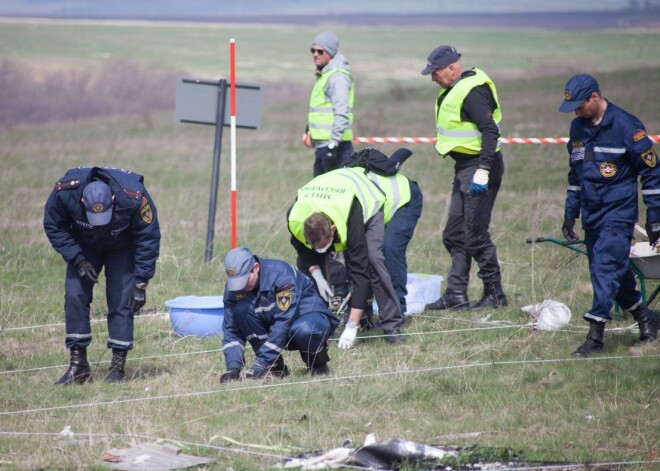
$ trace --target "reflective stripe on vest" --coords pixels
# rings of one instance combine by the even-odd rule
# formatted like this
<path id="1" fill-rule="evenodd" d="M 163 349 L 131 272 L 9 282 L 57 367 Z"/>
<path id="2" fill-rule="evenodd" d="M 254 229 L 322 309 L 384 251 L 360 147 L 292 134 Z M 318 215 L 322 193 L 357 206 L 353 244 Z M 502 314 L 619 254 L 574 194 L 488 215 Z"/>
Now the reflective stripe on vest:
<path id="1" fill-rule="evenodd" d="M 351 86 L 349 92 L 349 109 L 348 118 L 350 126 L 346 129 L 342 135 L 342 141 L 351 141 L 353 137 L 352 127 L 353 121 L 354 91 L 354 83 L 350 72 L 344 69 L 333 69 L 319 76 L 314 86 L 310 98 L 308 113 L 308 123 L 311 140 L 319 141 L 327 141 L 331 139 L 332 135 L 332 127 L 334 120 L 334 113 L 333 104 L 327 100 L 324 89 L 331 75 L 338 72 L 346 74 L 351 80 Z"/>
<path id="2" fill-rule="evenodd" d="M 408 179 L 403 175 L 398 173 L 391 177 L 380 175 L 374 172 L 369 172 L 368 177 L 385 193 L 384 214 L 384 221 L 386 225 L 398 209 L 410 202 L 411 198 L 410 184 Z"/>
<path id="3" fill-rule="evenodd" d="M 493 118 L 498 127 L 502 117 L 501 109 L 494 83 L 482 70 L 474 68 L 475 75 L 464 77 L 447 93 L 446 89 L 440 92 L 435 106 L 436 120 L 436 142 L 435 149 L 441 155 L 446 155 L 453 150 L 470 154 L 479 154 L 482 143 L 481 133 L 473 122 L 461 121 L 461 111 L 465 98 L 472 89 L 478 86 L 486 84 L 490 87 L 497 106 L 493 113 Z M 438 102 L 445 93 L 447 94 L 438 108 Z M 499 139 L 496 150 L 500 150 Z"/>
<path id="4" fill-rule="evenodd" d="M 385 196 L 366 176 L 363 171 L 351 168 L 342 168 L 318 176 L 303 187 L 299 189 L 296 201 L 290 210 L 288 223 L 291 233 L 302 243 L 311 249 L 311 245 L 304 238 L 304 221 L 315 212 L 322 213 L 329 217 L 336 228 L 339 242 L 334 244 L 335 251 L 341 251 L 346 248 L 347 234 L 348 229 L 347 224 L 353 199 L 357 197 L 362 207 L 363 219 L 365 223 L 370 219 L 382 208 L 385 201 Z"/>

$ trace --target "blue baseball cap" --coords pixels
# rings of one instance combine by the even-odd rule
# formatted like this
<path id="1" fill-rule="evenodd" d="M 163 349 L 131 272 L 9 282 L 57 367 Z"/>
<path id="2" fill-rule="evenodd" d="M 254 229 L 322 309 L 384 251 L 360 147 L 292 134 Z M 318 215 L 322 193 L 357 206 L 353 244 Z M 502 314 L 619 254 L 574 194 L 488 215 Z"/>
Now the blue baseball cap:
<path id="1" fill-rule="evenodd" d="M 593 92 L 600 92 L 599 86 L 595 78 L 586 74 L 579 74 L 570 78 L 566 84 L 564 94 L 564 100 L 559 107 L 558 111 L 567 113 L 575 111 L 586 99 L 590 97 Z"/>
<path id="2" fill-rule="evenodd" d="M 455 47 L 448 45 L 444 45 L 436 48 L 428 55 L 426 66 L 421 72 L 422 75 L 430 75 L 435 70 L 444 68 L 460 59 L 461 55 L 456 49 Z"/>
<path id="3" fill-rule="evenodd" d="M 247 247 L 239 247 L 233 249 L 228 252 L 225 258 L 225 271 L 227 278 L 227 291 L 240 291 L 244 289 L 247 283 L 251 271 L 256 260 L 254 256 Z"/>
<path id="4" fill-rule="evenodd" d="M 83 191 L 83 203 L 85 208 L 88 221 L 92 226 L 102 226 L 108 224 L 112 218 L 113 204 L 113 195 L 110 186 L 101 181 L 95 180 L 86 185 Z"/>

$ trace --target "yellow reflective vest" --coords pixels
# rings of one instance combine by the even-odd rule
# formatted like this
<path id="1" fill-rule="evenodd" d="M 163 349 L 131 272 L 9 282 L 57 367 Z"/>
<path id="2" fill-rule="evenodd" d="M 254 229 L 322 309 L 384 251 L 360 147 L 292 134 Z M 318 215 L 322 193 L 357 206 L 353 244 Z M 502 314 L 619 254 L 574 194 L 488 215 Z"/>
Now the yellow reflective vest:
<path id="1" fill-rule="evenodd" d="M 411 198 L 410 181 L 402 174 L 398 173 L 393 176 L 384 176 L 371 171 L 368 174 L 369 179 L 373 181 L 385 194 L 384 213 L 384 223 L 387 224 L 398 209 L 410 202 Z"/>
<path id="2" fill-rule="evenodd" d="M 352 141 L 353 137 L 352 127 L 353 121 L 354 91 L 354 83 L 350 71 L 343 69 L 332 69 L 321 75 L 317 80 L 312 90 L 310 98 L 308 114 L 308 124 L 311 139 L 315 141 L 327 141 L 331 139 L 334 116 L 333 103 L 327 100 L 324 89 L 330 77 L 335 73 L 345 73 L 351 80 L 351 86 L 349 92 L 349 109 L 348 118 L 350 126 L 343 132 L 341 141 Z"/>
<path id="3" fill-rule="evenodd" d="M 501 109 L 495 85 L 485 72 L 475 67 L 475 75 L 463 77 L 448 91 L 444 88 L 439 94 L 435 104 L 436 126 L 436 140 L 435 149 L 443 157 L 453 150 L 467 154 L 478 155 L 482 146 L 482 140 L 481 133 L 473 122 L 461 121 L 461 111 L 465 98 L 472 89 L 478 86 L 487 84 L 492 91 L 497 107 L 493 113 L 494 122 L 499 125 L 502 117 Z M 439 100 L 445 93 L 447 94 L 438 107 Z M 499 141 L 496 150 L 500 150 Z"/>
<path id="4" fill-rule="evenodd" d="M 348 229 L 347 225 L 353 199 L 357 197 L 361 205 L 363 213 L 363 219 L 365 223 L 381 210 L 385 201 L 385 196 L 366 176 L 363 169 L 341 168 L 318 176 L 298 190 L 296 201 L 289 212 L 288 223 L 290 232 L 304 245 L 312 249 L 304 236 L 304 221 L 315 212 L 322 213 L 329 217 L 335 226 L 339 241 L 334 244 L 334 250 L 338 252 L 346 248 Z"/>

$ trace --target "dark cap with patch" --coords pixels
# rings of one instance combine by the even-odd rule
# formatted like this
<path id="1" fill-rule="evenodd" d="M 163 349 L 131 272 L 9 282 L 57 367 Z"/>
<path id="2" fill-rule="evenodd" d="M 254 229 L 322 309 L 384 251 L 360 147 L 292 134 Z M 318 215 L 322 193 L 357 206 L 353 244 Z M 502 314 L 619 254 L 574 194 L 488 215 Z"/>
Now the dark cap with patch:
<path id="1" fill-rule="evenodd" d="M 225 258 L 225 271 L 227 278 L 227 291 L 240 291 L 244 289 L 247 283 L 251 271 L 256 260 L 254 256 L 247 247 L 239 247 L 233 249 L 228 252 Z"/>
<path id="2" fill-rule="evenodd" d="M 599 92 L 599 86 L 595 78 L 586 74 L 579 74 L 570 78 L 566 84 L 564 94 L 564 100 L 559 107 L 558 111 L 567 113 L 575 111 L 586 99 L 590 97 L 593 92 Z"/>
<path id="3" fill-rule="evenodd" d="M 435 69 L 442 69 L 455 62 L 461 58 L 461 54 L 453 46 L 447 45 L 443 45 L 433 50 L 428 56 L 426 66 L 421 72 L 422 75 L 430 75 Z"/>
<path id="4" fill-rule="evenodd" d="M 113 195 L 110 186 L 101 181 L 95 180 L 86 185 L 83 191 L 83 202 L 89 223 L 93 226 L 102 226 L 108 224 L 112 218 L 113 204 Z"/>

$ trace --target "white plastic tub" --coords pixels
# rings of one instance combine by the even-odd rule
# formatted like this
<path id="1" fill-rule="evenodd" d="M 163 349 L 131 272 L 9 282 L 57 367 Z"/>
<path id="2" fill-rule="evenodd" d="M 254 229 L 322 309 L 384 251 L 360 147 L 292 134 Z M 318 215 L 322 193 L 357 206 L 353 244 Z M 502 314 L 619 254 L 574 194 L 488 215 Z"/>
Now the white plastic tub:
<path id="1" fill-rule="evenodd" d="M 641 272 L 645 279 L 660 279 L 660 254 L 646 241 L 644 241 L 635 243 L 631 248 L 630 255 L 630 260 L 639 271 Z"/>

